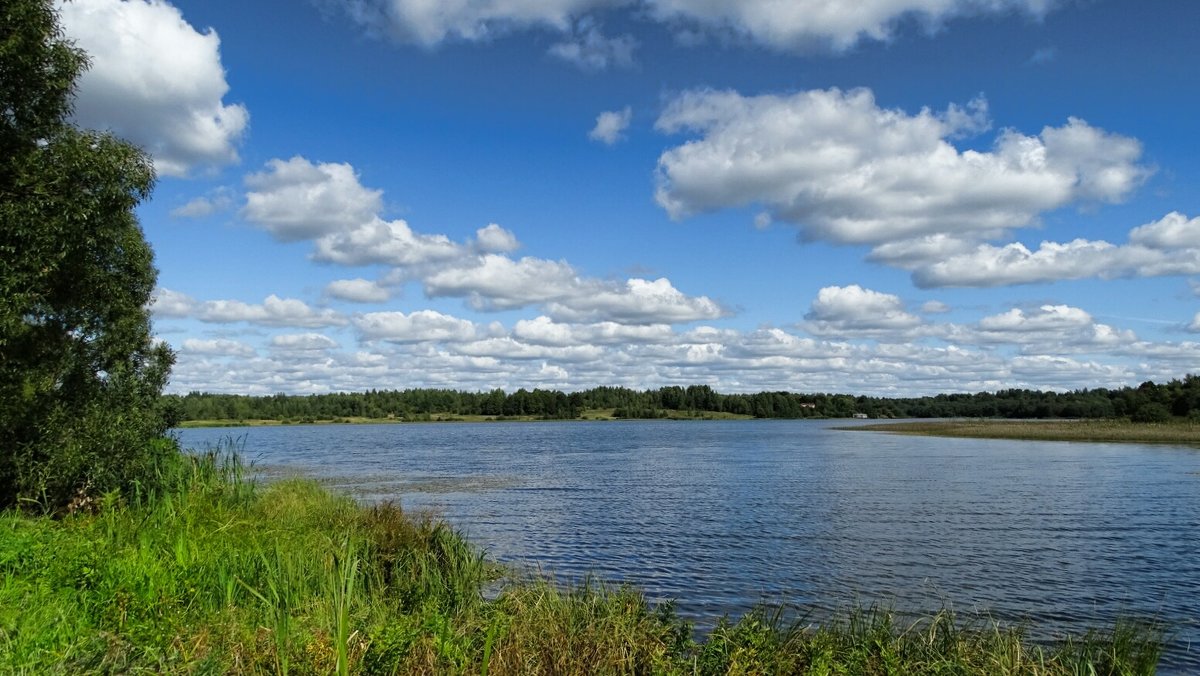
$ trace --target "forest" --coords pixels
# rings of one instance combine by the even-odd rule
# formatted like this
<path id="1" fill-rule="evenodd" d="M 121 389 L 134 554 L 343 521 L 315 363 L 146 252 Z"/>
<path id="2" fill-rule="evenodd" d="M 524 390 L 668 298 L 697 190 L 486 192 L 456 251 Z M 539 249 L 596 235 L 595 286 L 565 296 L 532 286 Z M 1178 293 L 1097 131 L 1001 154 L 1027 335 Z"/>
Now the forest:
<path id="1" fill-rule="evenodd" d="M 186 395 L 163 395 L 163 407 L 176 422 L 208 420 L 217 421 L 270 420 L 297 422 L 358 418 L 421 421 L 436 415 L 475 416 L 502 418 L 575 419 L 597 410 L 610 411 L 615 418 L 658 418 L 681 412 L 694 414 L 713 413 L 760 418 L 847 418 L 862 414 L 870 418 L 998 418 L 1021 419 L 1070 418 L 1108 419 L 1129 418 L 1137 422 L 1159 422 L 1177 418 L 1200 418 L 1200 376 L 1189 375 L 1160 384 L 1147 381 L 1138 386 L 1115 389 L 1098 388 L 1061 392 L 1020 389 L 906 398 L 890 398 L 819 393 L 811 394 L 778 391 L 749 394 L 722 394 L 705 385 L 671 386 L 639 391 L 623 387 L 599 387 L 571 393 L 539 389 L 530 390 L 474 392 L 441 389 L 372 390 L 358 393 L 253 396 L 192 392 Z"/>

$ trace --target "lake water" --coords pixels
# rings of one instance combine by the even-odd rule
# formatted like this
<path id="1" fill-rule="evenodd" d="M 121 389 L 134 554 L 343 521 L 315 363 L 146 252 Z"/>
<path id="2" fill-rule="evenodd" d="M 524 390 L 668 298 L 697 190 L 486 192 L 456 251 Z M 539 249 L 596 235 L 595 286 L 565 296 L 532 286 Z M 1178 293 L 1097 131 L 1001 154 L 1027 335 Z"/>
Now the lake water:
<path id="1" fill-rule="evenodd" d="M 1025 622 L 1035 637 L 1109 626 L 1118 615 L 1170 621 L 1176 633 L 1163 664 L 1164 672 L 1200 673 L 1200 450 L 1185 447 L 925 438 L 831 429 L 828 421 L 614 422 L 356 425 L 179 430 L 184 446 L 199 448 L 231 436 L 244 437 L 245 455 L 259 466 L 296 470 L 325 479 L 367 501 L 397 499 L 405 509 L 434 509 L 499 561 L 528 565 L 570 580 L 591 573 L 605 580 L 631 582 L 655 599 L 676 599 L 680 613 L 705 627 L 725 613 L 735 616 L 763 601 L 793 604 L 816 615 L 878 602 L 901 611 L 932 612 L 948 606 L 963 615 L 984 610 L 1003 622 Z"/>

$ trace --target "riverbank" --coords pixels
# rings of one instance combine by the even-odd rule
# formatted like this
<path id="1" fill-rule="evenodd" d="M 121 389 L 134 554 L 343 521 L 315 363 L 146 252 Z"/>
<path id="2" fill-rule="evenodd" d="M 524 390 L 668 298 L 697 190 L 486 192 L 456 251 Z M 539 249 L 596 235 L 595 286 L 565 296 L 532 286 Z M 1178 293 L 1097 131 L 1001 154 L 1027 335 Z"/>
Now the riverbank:
<path id="1" fill-rule="evenodd" d="M 1200 421 L 1176 421 L 1164 423 L 1136 423 L 1125 420 L 1087 420 L 1021 421 L 976 419 L 974 420 L 926 421 L 873 424 L 835 428 L 842 430 L 898 433 L 911 435 L 1020 440 L 1095 442 L 1154 443 L 1192 445 L 1200 445 Z"/>
<path id="2" fill-rule="evenodd" d="M 485 422 L 536 422 L 559 421 L 607 421 L 639 419 L 616 415 L 617 408 L 589 409 L 576 418 L 551 418 L 527 415 L 508 416 L 500 415 L 462 415 L 445 413 L 431 414 L 420 414 L 409 417 L 392 417 L 378 418 L 351 416 L 328 418 L 243 419 L 217 419 L 181 421 L 178 428 L 250 427 L 293 425 L 383 424 L 403 424 L 453 422 L 480 423 Z M 711 411 L 692 411 L 660 410 L 656 419 L 675 420 L 734 420 L 753 419 L 753 416 Z"/>
<path id="3" fill-rule="evenodd" d="M 1044 646 L 1029 642 L 1019 631 L 945 613 L 911 622 L 882 611 L 857 611 L 825 624 L 790 624 L 761 611 L 720 625 L 699 640 L 668 606 L 653 606 L 637 590 L 590 585 L 565 591 L 542 579 L 520 579 L 489 561 L 446 525 L 388 504 L 367 508 L 305 480 L 284 480 L 261 486 L 246 481 L 236 458 L 211 454 L 167 468 L 170 490 L 129 502 L 110 495 L 88 510 L 58 519 L 6 513 L 0 520 L 0 673 L 101 673 L 145 671 L 172 673 L 703 673 L 938 673 L 991 674 L 1152 673 L 1162 649 L 1161 633 L 1129 624 Z"/>

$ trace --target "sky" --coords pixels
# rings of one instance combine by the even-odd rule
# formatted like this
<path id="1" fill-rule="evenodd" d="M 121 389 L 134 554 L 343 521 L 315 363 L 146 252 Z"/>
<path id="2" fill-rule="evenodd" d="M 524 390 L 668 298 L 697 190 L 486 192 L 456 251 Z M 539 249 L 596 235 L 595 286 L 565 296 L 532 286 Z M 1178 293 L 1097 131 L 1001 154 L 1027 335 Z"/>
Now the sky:
<path id="1" fill-rule="evenodd" d="M 74 117 L 79 126 L 113 131 L 147 150 L 159 175 L 154 195 L 137 210 L 160 272 L 152 310 L 156 336 L 178 352 L 169 392 L 304 393 L 433 387 L 473 391 L 707 384 L 725 393 L 779 390 L 901 396 L 1023 388 L 1066 390 L 1164 381 L 1200 371 L 1200 45 L 1200 3 L 1174 0 L 444 0 L 76 0 L 58 4 L 66 36 L 90 54 L 91 68 L 79 82 Z"/>

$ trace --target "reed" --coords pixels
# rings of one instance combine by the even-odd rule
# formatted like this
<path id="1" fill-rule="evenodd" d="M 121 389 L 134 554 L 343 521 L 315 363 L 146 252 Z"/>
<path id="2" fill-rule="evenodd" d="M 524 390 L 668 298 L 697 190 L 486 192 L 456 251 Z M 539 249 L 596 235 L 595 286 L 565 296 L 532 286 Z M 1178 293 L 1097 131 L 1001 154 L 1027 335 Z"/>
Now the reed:
<path id="1" fill-rule="evenodd" d="M 13 513 L 0 514 L 0 673 L 85 673 L 638 674 L 810 673 L 815 674 L 1153 674 L 1164 644 L 1160 628 L 1129 624 L 1044 645 L 1029 641 L 1018 629 L 960 621 L 948 612 L 909 622 L 876 608 L 845 613 L 835 620 L 815 624 L 763 609 L 723 622 L 699 640 L 668 604 L 651 605 L 638 590 L 587 581 L 572 588 L 541 578 L 517 578 L 487 560 L 447 525 L 389 504 L 365 507 L 309 481 L 291 479 L 260 486 L 229 449 L 183 458 L 158 470 L 171 479 L 156 494 L 105 497 L 96 508 L 57 519 Z M 500 592 L 483 597 L 484 586 L 498 584 Z"/>
<path id="2" fill-rule="evenodd" d="M 1087 420 L 1019 421 L 984 419 L 885 423 L 836 428 L 841 430 L 887 432 L 913 435 L 1024 440 L 1095 442 L 1154 443 L 1188 445 L 1200 445 L 1200 422 L 1185 420 L 1160 423 L 1136 423 L 1125 420 Z"/>

